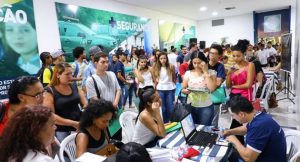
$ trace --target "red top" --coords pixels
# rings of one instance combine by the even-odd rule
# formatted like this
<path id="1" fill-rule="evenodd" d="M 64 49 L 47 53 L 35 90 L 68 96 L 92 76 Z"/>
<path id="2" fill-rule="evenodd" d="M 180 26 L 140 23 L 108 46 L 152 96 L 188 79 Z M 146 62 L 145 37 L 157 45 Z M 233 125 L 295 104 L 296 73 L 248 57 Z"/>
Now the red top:
<path id="1" fill-rule="evenodd" d="M 0 120 L 0 135 L 1 135 L 4 129 L 6 124 L 7 124 L 8 120 L 8 114 L 9 106 L 8 102 L 4 102 L 5 113 L 3 118 L 1 122 Z"/>
<path id="2" fill-rule="evenodd" d="M 189 64 L 186 62 L 184 62 L 184 63 L 180 65 L 179 70 L 179 72 L 180 76 L 184 76 L 185 72 L 188 70 Z"/>

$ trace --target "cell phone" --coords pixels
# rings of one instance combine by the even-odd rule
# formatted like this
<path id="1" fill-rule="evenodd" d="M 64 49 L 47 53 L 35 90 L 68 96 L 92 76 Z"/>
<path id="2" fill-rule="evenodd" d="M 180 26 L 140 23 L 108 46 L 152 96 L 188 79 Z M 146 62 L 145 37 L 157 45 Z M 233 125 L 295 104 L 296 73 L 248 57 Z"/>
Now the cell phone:
<path id="1" fill-rule="evenodd" d="M 237 69 L 233 66 L 229 69 L 234 70 L 235 70 Z"/>

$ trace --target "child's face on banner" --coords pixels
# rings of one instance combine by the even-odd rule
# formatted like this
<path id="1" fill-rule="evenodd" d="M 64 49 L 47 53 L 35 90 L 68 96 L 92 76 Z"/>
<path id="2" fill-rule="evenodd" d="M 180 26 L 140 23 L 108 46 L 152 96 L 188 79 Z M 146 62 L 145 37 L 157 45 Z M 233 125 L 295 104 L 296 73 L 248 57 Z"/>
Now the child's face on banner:
<path id="1" fill-rule="evenodd" d="M 31 54 L 37 50 L 37 42 L 35 29 L 28 23 L 24 24 L 12 23 L 6 23 L 5 26 L 5 35 L 6 41 L 9 47 L 13 49 L 16 52 L 20 54 Z"/>

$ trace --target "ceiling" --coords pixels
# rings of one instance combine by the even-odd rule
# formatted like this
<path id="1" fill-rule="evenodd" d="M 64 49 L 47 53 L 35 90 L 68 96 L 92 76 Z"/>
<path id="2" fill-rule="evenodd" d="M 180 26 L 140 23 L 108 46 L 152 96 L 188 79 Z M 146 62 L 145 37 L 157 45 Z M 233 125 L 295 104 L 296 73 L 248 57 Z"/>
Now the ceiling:
<path id="1" fill-rule="evenodd" d="M 229 16 L 241 15 L 244 14 L 251 13 L 256 10 L 257 12 L 273 10 L 280 9 L 287 7 L 290 5 L 293 7 L 296 5 L 296 0 L 184 0 L 186 1 L 180 0 L 114 0 L 116 1 L 128 4 L 145 8 L 162 12 L 178 16 L 196 20 L 214 19 L 223 18 Z M 204 6 L 208 9 L 205 11 L 200 11 L 200 8 Z M 225 10 L 226 7 L 235 7 L 235 9 L 229 10 Z M 212 15 L 213 12 L 218 12 L 218 15 Z"/>

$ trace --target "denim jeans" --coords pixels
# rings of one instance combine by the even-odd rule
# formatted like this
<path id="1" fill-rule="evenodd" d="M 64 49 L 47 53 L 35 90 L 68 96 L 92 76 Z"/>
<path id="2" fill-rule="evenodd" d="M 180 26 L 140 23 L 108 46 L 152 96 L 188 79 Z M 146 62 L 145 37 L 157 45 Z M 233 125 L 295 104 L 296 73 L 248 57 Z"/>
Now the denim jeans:
<path id="1" fill-rule="evenodd" d="M 212 122 L 212 126 L 215 126 L 217 129 L 219 120 L 220 107 L 220 104 L 215 104 L 213 105 L 214 107 L 214 114 Z"/>
<path id="2" fill-rule="evenodd" d="M 125 107 L 127 99 L 128 97 L 129 99 L 129 106 L 133 105 L 132 104 L 132 99 L 134 91 L 134 85 L 132 84 L 128 85 L 125 85 L 125 93 L 123 99 L 123 107 Z"/>
<path id="3" fill-rule="evenodd" d="M 203 125 L 210 126 L 212 125 L 212 121 L 214 116 L 214 108 L 213 104 L 207 107 L 205 107 L 197 108 L 192 106 L 191 111 L 192 116 L 195 124 L 199 124 Z"/>
<path id="4" fill-rule="evenodd" d="M 121 109 L 123 105 L 125 93 L 125 85 L 121 85 L 123 86 L 120 86 L 121 90 L 121 94 L 118 104 L 118 108 Z"/>
<path id="5" fill-rule="evenodd" d="M 162 101 L 162 111 L 163 119 L 164 123 L 166 123 L 170 121 L 170 117 L 173 107 L 174 104 L 173 103 L 175 99 L 175 90 L 158 90 L 158 92 Z"/>

